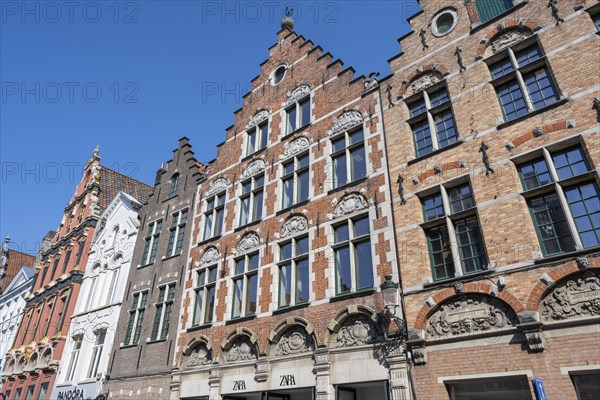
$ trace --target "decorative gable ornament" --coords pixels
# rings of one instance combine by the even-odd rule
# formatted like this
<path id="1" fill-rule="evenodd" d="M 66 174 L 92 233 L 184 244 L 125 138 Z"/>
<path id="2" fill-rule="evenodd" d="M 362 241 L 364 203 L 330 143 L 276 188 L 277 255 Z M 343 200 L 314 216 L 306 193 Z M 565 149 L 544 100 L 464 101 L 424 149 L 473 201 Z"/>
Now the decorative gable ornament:
<path id="1" fill-rule="evenodd" d="M 342 132 L 352 127 L 359 125 L 363 123 L 364 119 L 360 111 L 354 110 L 344 112 L 340 117 L 334 117 L 332 129 L 328 133 L 332 135 Z"/>
<path id="2" fill-rule="evenodd" d="M 513 29 L 502 33 L 497 36 L 492 40 L 490 45 L 493 55 L 512 45 L 528 37 L 524 32 L 517 29 Z"/>
<path id="3" fill-rule="evenodd" d="M 283 155 L 280 156 L 280 159 L 285 159 L 297 154 L 306 149 L 310 146 L 310 142 L 308 138 L 304 137 L 300 137 L 295 139 L 287 144 L 285 146 Z"/>
<path id="4" fill-rule="evenodd" d="M 211 196 L 222 191 L 226 190 L 228 186 L 228 181 L 224 178 L 216 178 L 211 184 L 210 182 L 209 188 L 206 194 L 206 196 Z"/>
<path id="5" fill-rule="evenodd" d="M 245 130 L 247 130 L 258 125 L 260 123 L 269 118 L 269 112 L 266 110 L 262 110 L 252 117 L 247 125 L 246 124 Z"/>
<path id="6" fill-rule="evenodd" d="M 540 313 L 544 322 L 558 321 L 566 319 L 592 317 L 600 316 L 600 272 L 593 270 L 589 270 L 573 276 L 557 284 L 541 302 Z"/>
<path id="7" fill-rule="evenodd" d="M 421 91 L 441 81 L 440 74 L 432 71 L 421 75 L 411 83 L 409 87 L 413 94 Z"/>
<path id="8" fill-rule="evenodd" d="M 308 227 L 308 223 L 307 219 L 303 216 L 299 215 L 295 215 L 283 223 L 280 233 L 280 238 L 284 238 L 294 233 L 300 232 L 306 230 Z"/>
<path id="9" fill-rule="evenodd" d="M 369 204 L 366 198 L 362 194 L 358 193 L 350 193 L 342 198 L 342 200 L 336 205 L 333 213 L 333 218 L 335 218 L 350 214 L 368 208 Z"/>
<path id="10" fill-rule="evenodd" d="M 208 264 L 212 264 L 218 262 L 219 258 L 219 254 L 216 248 L 212 247 L 205 251 L 198 264 L 198 266 L 202 266 Z"/>
<path id="11" fill-rule="evenodd" d="M 285 103 L 285 107 L 286 106 L 293 104 L 297 102 L 306 96 L 310 94 L 311 90 L 309 86 L 305 84 L 303 84 L 298 86 L 291 91 L 287 93 L 288 98 L 287 99 Z"/>
<path id="12" fill-rule="evenodd" d="M 236 254 L 242 254 L 255 248 L 260 245 L 260 239 L 258 235 L 254 232 L 250 232 L 241 238 L 236 248 Z"/>
<path id="13" fill-rule="evenodd" d="M 242 179 L 244 179 L 255 175 L 263 171 L 266 167 L 266 163 L 264 160 L 260 159 L 256 159 L 249 163 L 248 165 L 243 172 L 242 177 Z"/>
<path id="14" fill-rule="evenodd" d="M 212 361 L 212 357 L 210 352 L 203 343 L 196 347 L 191 353 L 186 363 L 186 368 L 198 367 L 210 364 Z"/>

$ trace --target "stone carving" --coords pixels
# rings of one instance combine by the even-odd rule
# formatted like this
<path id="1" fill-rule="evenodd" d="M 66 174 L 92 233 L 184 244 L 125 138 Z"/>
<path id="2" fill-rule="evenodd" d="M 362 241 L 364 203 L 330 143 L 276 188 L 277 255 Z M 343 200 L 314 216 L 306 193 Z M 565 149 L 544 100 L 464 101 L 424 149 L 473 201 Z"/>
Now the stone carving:
<path id="1" fill-rule="evenodd" d="M 247 130 L 258 125 L 260 123 L 265 120 L 269 118 L 269 112 L 266 110 L 262 110 L 255 115 L 251 118 L 249 123 L 246 125 L 245 130 Z"/>
<path id="2" fill-rule="evenodd" d="M 256 352 L 254 346 L 247 337 L 242 336 L 237 338 L 229 350 L 227 354 L 227 361 L 229 362 L 251 360 L 256 359 Z"/>
<path id="3" fill-rule="evenodd" d="M 595 110 L 596 112 L 596 119 L 599 123 L 600 121 L 600 101 L 598 98 L 594 98 L 592 104 L 592 110 Z"/>
<path id="4" fill-rule="evenodd" d="M 300 137 L 296 139 L 285 145 L 284 152 L 280 158 L 283 159 L 290 157 L 306 149 L 310 146 L 310 142 L 308 138 L 304 137 Z"/>
<path id="5" fill-rule="evenodd" d="M 412 82 L 409 87 L 411 89 L 413 94 L 421 91 L 435 84 L 441 80 L 438 73 L 433 72 L 429 72 L 424 74 L 423 74 Z"/>
<path id="6" fill-rule="evenodd" d="M 227 180 L 224 178 L 218 178 L 212 182 L 209 186 L 209 188 L 206 194 L 206 196 L 211 196 L 222 191 L 226 190 L 228 186 Z"/>
<path id="7" fill-rule="evenodd" d="M 277 344 L 275 352 L 275 356 L 283 356 L 308 352 L 314 349 L 310 338 L 302 327 L 293 327 L 295 328 L 288 329 L 282 336 Z"/>
<path id="8" fill-rule="evenodd" d="M 464 65 L 462 57 L 462 50 L 460 47 L 456 47 L 456 49 L 454 53 L 457 59 L 457 63 L 460 69 L 459 71 L 460 73 L 467 69 L 466 68 Z"/>
<path id="9" fill-rule="evenodd" d="M 557 6 L 556 5 L 557 0 L 549 0 L 547 7 L 551 9 L 551 14 L 554 19 L 555 19 L 556 23 L 556 25 L 558 25 L 564 22 L 564 19 L 560 17 Z"/>
<path id="10" fill-rule="evenodd" d="M 388 108 L 390 108 L 394 106 L 395 105 L 392 99 L 392 86 L 388 84 L 386 90 L 388 102 Z"/>
<path id="11" fill-rule="evenodd" d="M 588 270 L 564 281 L 558 284 L 543 300 L 541 304 L 541 313 L 543 321 L 553 321 L 562 320 L 570 318 L 579 318 L 596 316 L 600 316 L 600 272 L 592 270 Z"/>
<path id="12" fill-rule="evenodd" d="M 412 347 L 412 354 L 415 365 L 423 365 L 427 363 L 427 355 L 426 348 L 423 346 L 419 346 L 417 347 Z"/>
<path id="13" fill-rule="evenodd" d="M 494 38 L 491 43 L 491 47 L 493 54 L 497 53 L 510 46 L 528 37 L 524 32 L 517 29 L 513 29 L 502 33 Z"/>
<path id="14" fill-rule="evenodd" d="M 280 232 L 280 238 L 284 238 L 294 233 L 303 231 L 307 229 L 308 223 L 307 219 L 303 216 L 299 215 L 295 215 L 284 222 Z"/>
<path id="15" fill-rule="evenodd" d="M 542 127 L 538 126 L 537 126 L 533 128 L 532 132 L 534 136 L 534 137 L 538 137 L 544 134 L 543 133 Z"/>
<path id="16" fill-rule="evenodd" d="M 429 47 L 426 42 L 426 31 L 423 29 L 421 29 L 419 34 L 422 45 L 422 49 L 423 51 Z"/>
<path id="17" fill-rule="evenodd" d="M 193 367 L 197 367 L 205 365 L 210 364 L 212 358 L 210 352 L 203 343 L 195 347 L 191 353 L 187 361 L 186 366 L 187 368 Z"/>
<path id="18" fill-rule="evenodd" d="M 363 120 L 364 120 L 362 115 L 359 111 L 353 110 L 344 112 L 340 117 L 334 117 L 333 122 L 333 126 L 329 133 L 330 135 L 334 135 L 338 133 L 346 130 L 357 125 L 362 124 Z"/>
<path id="19" fill-rule="evenodd" d="M 249 163 L 248 165 L 243 172 L 242 177 L 244 179 L 255 175 L 263 171 L 266 167 L 266 163 L 264 160 L 260 159 L 256 159 Z"/>
<path id="20" fill-rule="evenodd" d="M 400 204 L 405 206 L 406 202 L 404 195 L 404 186 L 403 181 L 404 183 L 404 177 L 403 179 L 402 175 L 398 175 L 397 184 L 398 182 L 398 193 L 400 197 Z"/>
<path id="21" fill-rule="evenodd" d="M 202 265 L 217 263 L 219 259 L 219 254 L 216 248 L 212 247 L 207 250 L 204 253 L 199 262 L 199 266 L 204 266 Z"/>
<path id="22" fill-rule="evenodd" d="M 545 347 L 543 338 L 541 330 L 537 329 L 536 330 L 526 331 L 524 333 L 529 347 L 532 352 L 539 352 L 543 351 Z"/>
<path id="23" fill-rule="evenodd" d="M 482 161 L 486 169 L 486 176 L 490 173 L 494 173 L 494 171 L 490 164 L 489 159 L 489 155 L 488 157 L 487 151 L 489 148 L 482 140 L 479 150 L 482 154 Z"/>
<path id="24" fill-rule="evenodd" d="M 255 248 L 259 246 L 260 240 L 257 234 L 252 232 L 242 237 L 237 246 L 237 253 L 240 254 Z"/>
<path id="25" fill-rule="evenodd" d="M 354 212 L 368 208 L 369 205 L 367 199 L 362 195 L 358 193 L 350 193 L 343 198 L 336 206 L 334 210 L 333 216 L 334 218 L 353 213 Z"/>
<path id="26" fill-rule="evenodd" d="M 430 338 L 437 338 L 459 336 L 470 334 L 482 333 L 488 331 L 511 327 L 518 325 L 518 319 L 514 311 L 502 301 L 488 295 L 476 294 L 469 294 L 459 296 L 440 306 L 429 319 L 427 325 L 427 333 Z"/>
<path id="27" fill-rule="evenodd" d="M 578 257 L 576 260 L 577 265 L 580 270 L 585 270 L 590 269 L 591 265 L 590 263 L 590 259 L 587 257 Z"/>
<path id="28" fill-rule="evenodd" d="M 337 347 L 346 347 L 357 346 L 376 343 L 383 341 L 383 336 L 375 324 L 367 317 L 363 315 L 356 315 L 347 318 L 343 326 L 339 331 L 337 335 Z"/>
<path id="29" fill-rule="evenodd" d="M 309 95 L 311 90 L 309 86 L 305 84 L 303 84 L 298 86 L 290 92 L 287 93 L 288 97 L 285 104 L 287 106 L 289 105 L 297 102 L 306 96 Z"/>
<path id="30" fill-rule="evenodd" d="M 379 81 L 378 83 L 377 77 L 381 75 L 380 74 L 379 72 L 371 72 L 368 76 L 368 81 L 367 79 L 364 83 L 364 90 L 366 91 L 370 90 L 379 86 Z"/>

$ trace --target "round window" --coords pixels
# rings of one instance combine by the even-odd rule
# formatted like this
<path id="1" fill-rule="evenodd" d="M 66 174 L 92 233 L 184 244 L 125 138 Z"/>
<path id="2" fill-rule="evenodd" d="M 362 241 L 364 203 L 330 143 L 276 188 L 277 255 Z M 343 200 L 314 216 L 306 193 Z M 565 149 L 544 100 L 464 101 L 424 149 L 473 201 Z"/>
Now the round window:
<path id="1" fill-rule="evenodd" d="M 276 85 L 280 83 L 284 78 L 286 73 L 287 68 L 286 65 L 281 65 L 275 69 L 271 75 L 271 80 L 274 85 Z"/>
<path id="2" fill-rule="evenodd" d="M 431 25 L 432 34 L 438 37 L 443 36 L 451 32 L 455 28 L 457 21 L 457 14 L 455 9 L 451 8 L 447 8 L 442 10 L 435 15 L 432 20 Z"/>

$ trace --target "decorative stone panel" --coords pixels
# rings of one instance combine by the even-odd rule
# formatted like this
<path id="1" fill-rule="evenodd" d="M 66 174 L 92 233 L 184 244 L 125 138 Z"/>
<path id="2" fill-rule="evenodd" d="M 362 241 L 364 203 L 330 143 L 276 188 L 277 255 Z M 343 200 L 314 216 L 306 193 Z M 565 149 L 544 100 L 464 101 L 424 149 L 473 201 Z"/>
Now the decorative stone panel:
<path id="1" fill-rule="evenodd" d="M 308 228 L 308 223 L 307 219 L 303 216 L 299 215 L 294 215 L 283 223 L 280 233 L 280 237 L 284 238 L 291 235 L 295 233 L 302 232 Z"/>
<path id="2" fill-rule="evenodd" d="M 209 264 L 217 263 L 219 260 L 219 254 L 216 248 L 212 247 L 205 251 L 198 264 L 198 266 L 201 266 Z"/>
<path id="3" fill-rule="evenodd" d="M 348 129 L 363 123 L 364 119 L 360 111 L 354 110 L 344 112 L 340 117 L 334 117 L 332 129 L 328 133 L 331 135 L 335 135 Z"/>
<path id="4" fill-rule="evenodd" d="M 296 326 L 286 331 L 280 338 L 275 350 L 275 356 L 284 356 L 309 352 L 315 350 L 311 339 L 304 328 L 300 326 Z"/>
<path id="5" fill-rule="evenodd" d="M 365 345 L 382 342 L 384 339 L 383 335 L 380 330 L 371 319 L 364 315 L 360 314 L 358 315 L 354 315 L 347 318 L 337 334 L 337 348 Z"/>
<path id="6" fill-rule="evenodd" d="M 513 29 L 504 32 L 498 35 L 491 41 L 490 46 L 493 54 L 497 53 L 528 37 L 528 36 L 525 32 L 518 29 Z"/>
<path id="7" fill-rule="evenodd" d="M 345 196 L 336 204 L 334 203 L 335 206 L 333 214 L 333 218 L 335 218 L 350 214 L 368 208 L 369 204 L 366 198 L 362 194 L 358 193 L 350 193 Z"/>
<path id="8" fill-rule="evenodd" d="M 251 342 L 249 338 L 245 336 L 241 336 L 236 339 L 231 347 L 227 352 L 226 361 L 231 362 L 253 360 L 257 358 L 255 346 Z"/>
<path id="9" fill-rule="evenodd" d="M 264 160 L 260 159 L 256 159 L 249 163 L 247 167 L 244 170 L 242 174 L 242 179 L 245 179 L 253 176 L 265 170 L 266 166 L 266 162 Z"/>
<path id="10" fill-rule="evenodd" d="M 541 303 L 540 312 L 542 321 L 558 321 L 573 318 L 578 318 L 600 316 L 600 272 L 593 270 L 589 270 L 582 273 L 577 274 L 558 283 L 545 297 Z"/>
<path id="11" fill-rule="evenodd" d="M 287 106 L 297 102 L 306 96 L 309 95 L 311 90 L 309 86 L 305 84 L 301 84 L 295 88 L 291 91 L 287 93 L 288 97 L 286 101 L 285 106 Z"/>
<path id="12" fill-rule="evenodd" d="M 280 156 L 280 159 L 284 159 L 288 158 L 305 150 L 310 146 L 310 142 L 308 138 L 304 137 L 299 137 L 286 144 L 285 146 L 283 155 Z"/>
<path id="13" fill-rule="evenodd" d="M 439 73 L 432 71 L 430 72 L 424 73 L 419 77 L 413 81 L 409 86 L 409 88 L 413 94 L 417 93 L 439 82 L 443 79 Z"/>
<path id="14" fill-rule="evenodd" d="M 260 239 L 258 235 L 254 232 L 250 232 L 241 238 L 236 248 L 236 255 L 242 254 L 259 246 L 260 244 Z"/>
<path id="15" fill-rule="evenodd" d="M 262 110 L 255 115 L 251 118 L 249 123 L 246 125 L 245 129 L 247 130 L 257 125 L 268 118 L 269 114 L 268 110 Z"/>
<path id="16" fill-rule="evenodd" d="M 207 190 L 206 196 L 211 196 L 222 191 L 226 190 L 228 186 L 228 181 L 224 178 L 217 178 L 212 182 L 210 183 L 208 191 Z"/>
<path id="17" fill-rule="evenodd" d="M 184 364 L 186 368 L 200 367 L 203 366 L 208 365 L 212 363 L 212 356 L 211 351 L 207 348 L 205 344 L 201 343 L 194 348 L 191 352 Z"/>

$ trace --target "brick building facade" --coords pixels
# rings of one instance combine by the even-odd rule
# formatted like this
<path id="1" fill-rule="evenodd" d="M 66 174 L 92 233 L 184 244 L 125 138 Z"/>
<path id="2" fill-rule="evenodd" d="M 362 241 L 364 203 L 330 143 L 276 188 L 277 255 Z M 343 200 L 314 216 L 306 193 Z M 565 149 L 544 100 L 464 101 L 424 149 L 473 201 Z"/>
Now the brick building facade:
<path id="1" fill-rule="evenodd" d="M 71 317 L 73 313 L 92 240 L 100 214 L 121 189 L 133 194 L 138 198 L 146 198 L 152 188 L 140 182 L 100 165 L 100 159 L 97 148 L 84 168 L 84 174 L 68 204 L 65 208 L 63 218 L 49 247 L 41 256 L 40 265 L 36 268 L 32 292 L 26 299 L 27 301 L 13 347 L 7 353 L 5 365 L 2 376 L 3 380 L 2 395 L 8 399 L 45 399 L 50 396 L 62 356 Z"/>
<path id="2" fill-rule="evenodd" d="M 600 6 L 596 1 L 569 0 L 561 1 L 422 1 L 420 12 L 410 18 L 411 32 L 399 39 L 402 52 L 389 60 L 392 74 L 381 82 L 381 89 L 388 92 L 383 105 L 391 174 L 397 182 L 393 200 L 405 310 L 410 334 L 409 346 L 415 390 L 419 399 L 465 398 L 506 399 L 535 399 L 533 379 L 540 378 L 549 399 L 597 398 L 600 390 L 600 332 L 598 327 L 600 282 L 600 224 L 598 170 L 600 163 L 599 94 L 600 38 L 598 34 Z"/>

